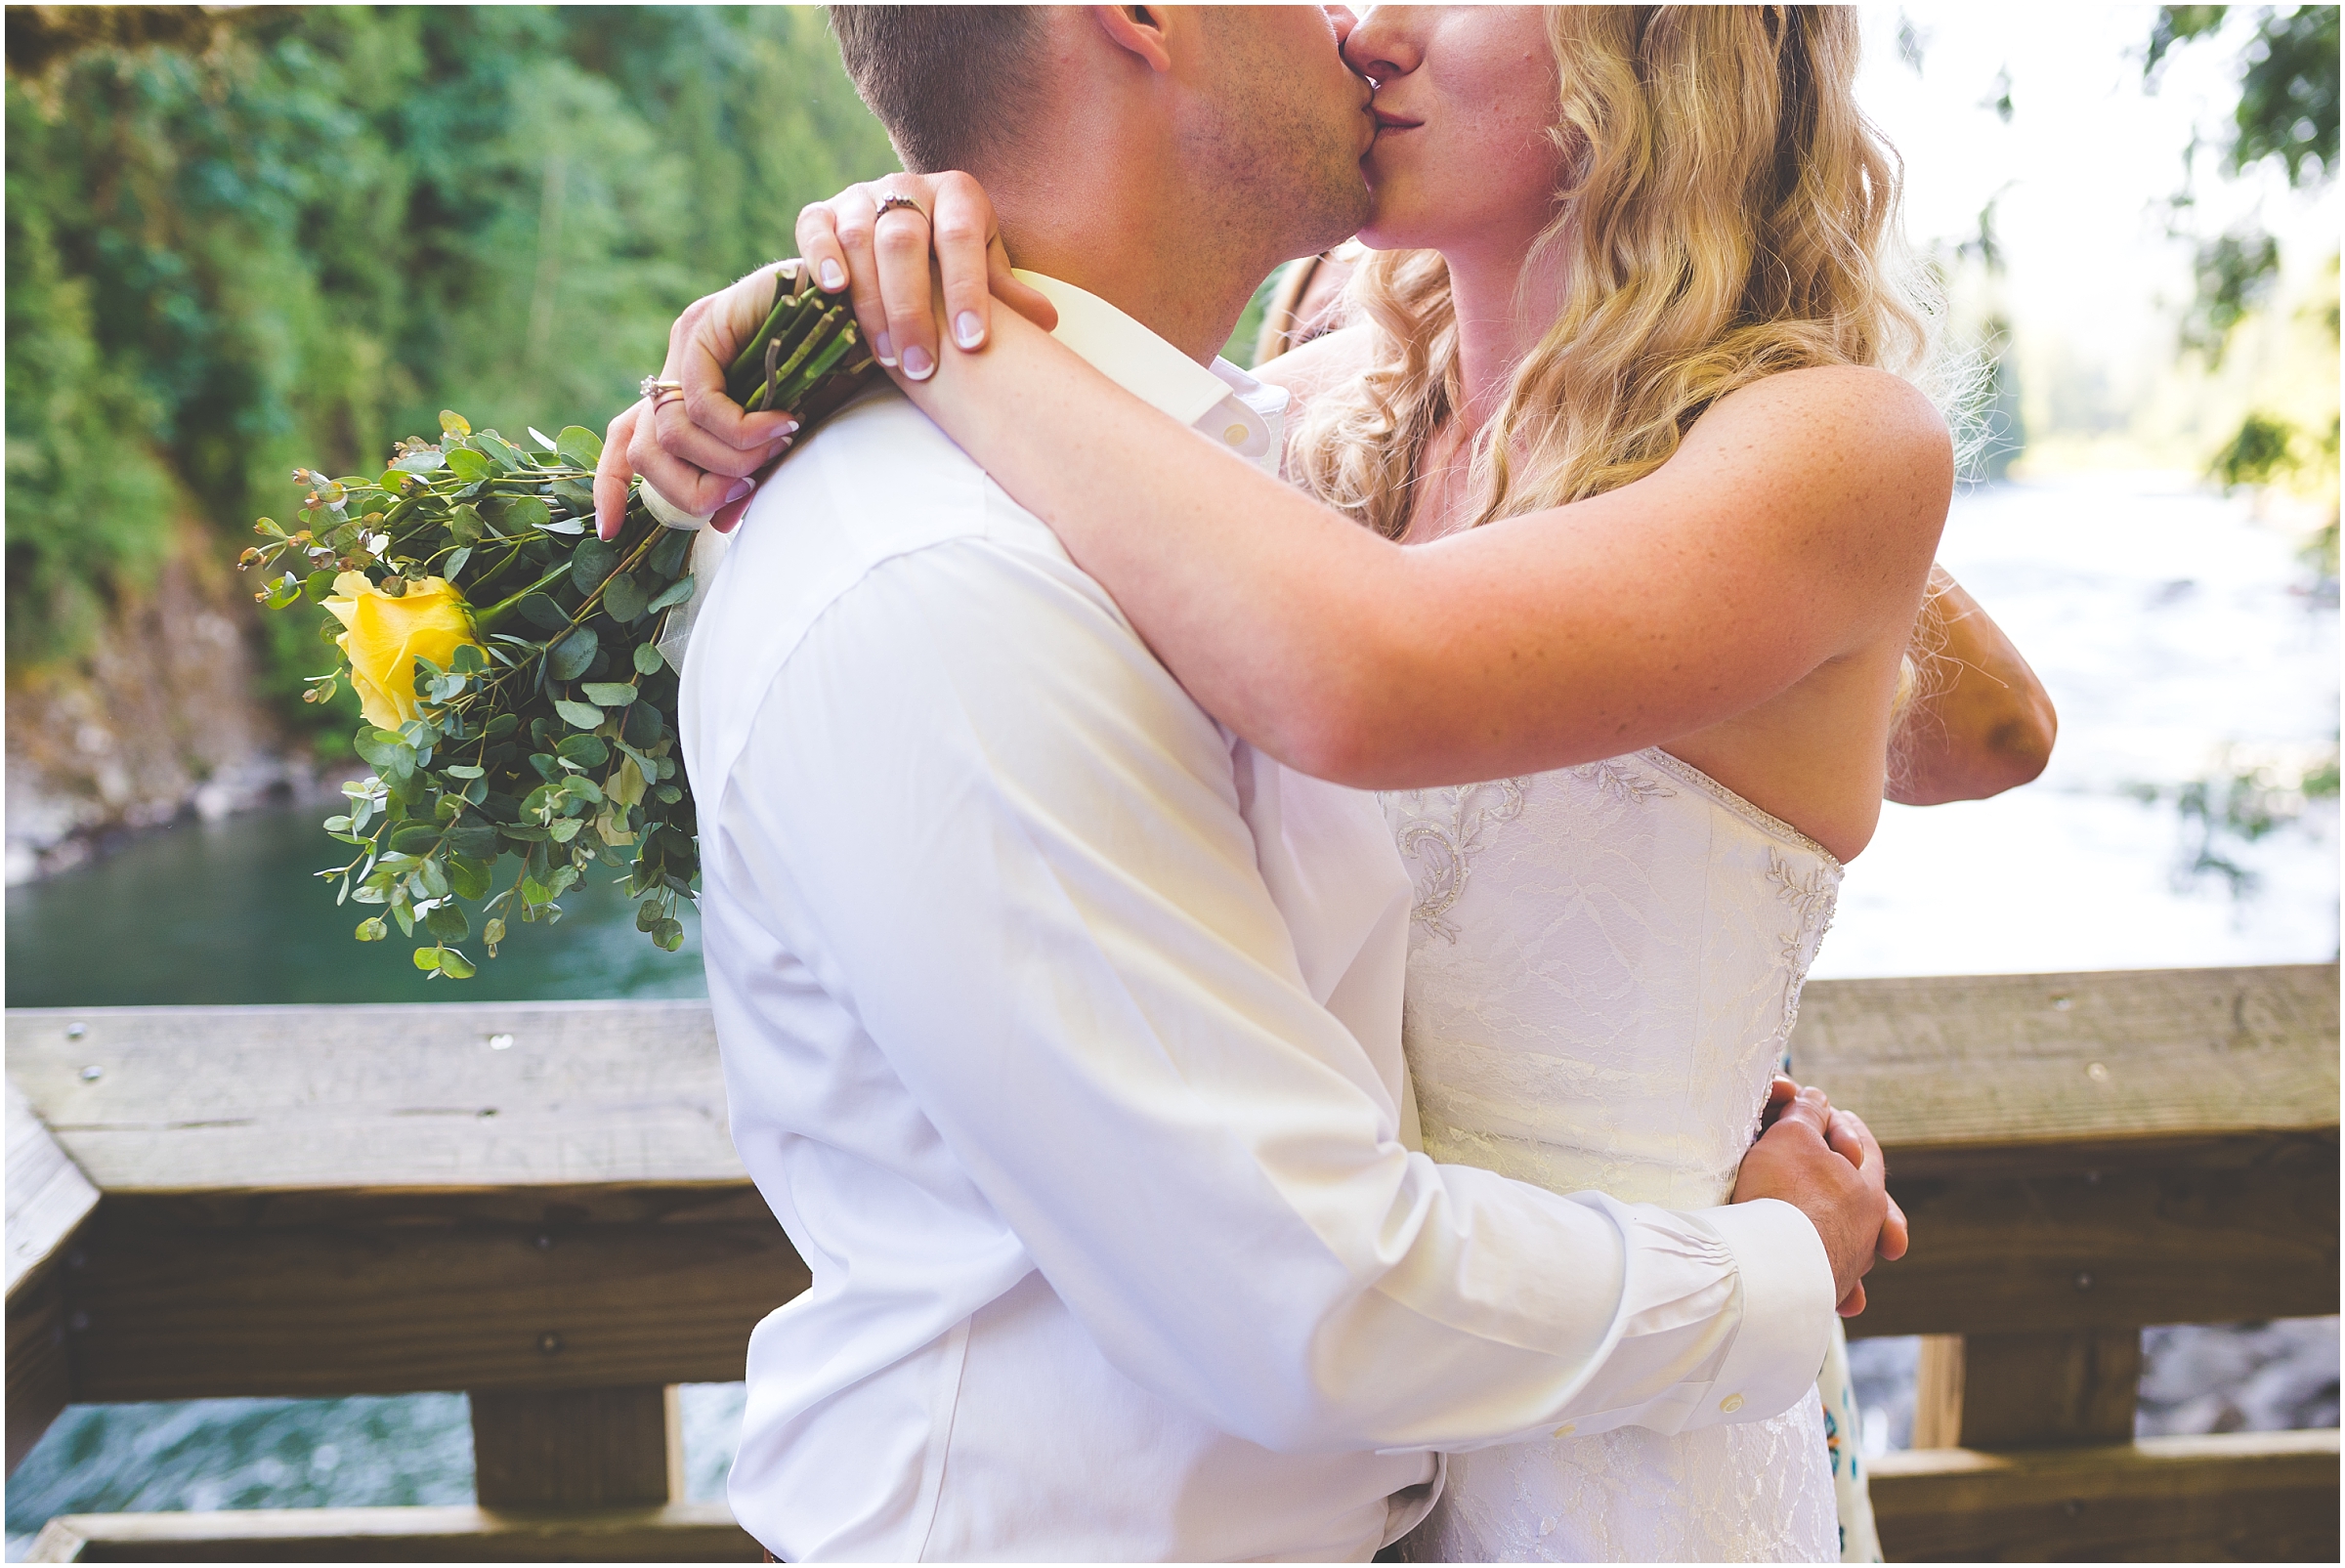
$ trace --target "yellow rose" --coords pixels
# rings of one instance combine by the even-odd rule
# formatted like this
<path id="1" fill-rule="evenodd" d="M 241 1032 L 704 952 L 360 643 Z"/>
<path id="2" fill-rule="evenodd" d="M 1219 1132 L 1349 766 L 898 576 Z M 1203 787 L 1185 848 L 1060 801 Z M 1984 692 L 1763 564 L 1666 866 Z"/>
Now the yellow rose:
<path id="1" fill-rule="evenodd" d="M 353 687 L 360 697 L 365 720 L 379 729 L 394 730 L 417 715 L 413 659 L 421 656 L 445 670 L 458 646 L 478 645 L 467 605 L 457 589 L 437 576 L 409 584 L 403 598 L 389 597 L 361 572 L 345 572 L 335 581 L 336 594 L 322 603 L 347 630 L 336 640 L 350 661 Z"/>

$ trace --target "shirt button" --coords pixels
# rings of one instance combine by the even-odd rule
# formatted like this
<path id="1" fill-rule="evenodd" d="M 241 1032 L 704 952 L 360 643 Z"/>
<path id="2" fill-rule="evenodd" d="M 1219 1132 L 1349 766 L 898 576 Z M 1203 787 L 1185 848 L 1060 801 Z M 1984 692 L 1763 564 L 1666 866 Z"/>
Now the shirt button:
<path id="1" fill-rule="evenodd" d="M 1247 441 L 1248 429 L 1243 424 L 1231 424 L 1224 431 L 1225 443 L 1232 445 L 1241 445 Z"/>
<path id="2" fill-rule="evenodd" d="M 1721 1401 L 1720 1406 L 1722 1413 L 1732 1415 L 1744 1406 L 1745 1401 L 1743 1396 L 1737 1393 L 1729 1395 Z"/>
<path id="3" fill-rule="evenodd" d="M 1555 1429 L 1552 1436 L 1558 1439 L 1566 1437 L 1576 1432 L 1576 1423 L 1567 1422 Z"/>

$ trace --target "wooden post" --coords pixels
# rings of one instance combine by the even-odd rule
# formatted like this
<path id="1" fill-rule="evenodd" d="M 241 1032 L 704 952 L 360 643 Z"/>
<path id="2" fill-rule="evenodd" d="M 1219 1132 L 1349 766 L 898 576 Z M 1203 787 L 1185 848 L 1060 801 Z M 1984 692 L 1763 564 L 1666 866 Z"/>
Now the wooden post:
<path id="1" fill-rule="evenodd" d="M 478 1501 L 483 1507 L 582 1508 L 681 1502 L 684 1486 L 679 1392 L 674 1384 L 566 1390 L 475 1392 L 470 1396 Z"/>
<path id="2" fill-rule="evenodd" d="M 6 1468 L 11 1473 L 74 1395 L 66 1341 L 70 1316 L 62 1267 L 100 1199 L 96 1188 L 57 1142 L 12 1081 L 5 1089 L 6 1195 Z"/>
<path id="3" fill-rule="evenodd" d="M 2142 1360 L 2138 1329 L 2057 1333 L 1925 1336 L 1917 1376 L 1914 1447 L 2007 1449 L 2129 1442 L 2132 1438 Z"/>

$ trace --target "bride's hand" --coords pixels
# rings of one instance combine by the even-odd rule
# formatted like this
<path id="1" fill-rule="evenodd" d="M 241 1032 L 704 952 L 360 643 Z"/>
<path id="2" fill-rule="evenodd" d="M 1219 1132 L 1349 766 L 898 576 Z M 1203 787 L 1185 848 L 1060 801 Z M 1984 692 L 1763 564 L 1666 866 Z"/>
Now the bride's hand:
<path id="1" fill-rule="evenodd" d="M 960 172 L 927 175 L 894 174 L 802 209 L 794 232 L 801 254 L 814 269 L 817 284 L 830 293 L 849 288 L 856 315 L 879 362 L 917 382 L 935 373 L 938 339 L 930 268 L 932 249 L 955 342 L 965 351 L 982 347 L 990 332 L 992 301 L 997 299 L 1046 330 L 1056 325 L 1056 312 L 1045 296 L 1014 277 L 990 198 L 975 179 Z M 880 205 L 892 199 L 898 203 L 882 214 Z"/>

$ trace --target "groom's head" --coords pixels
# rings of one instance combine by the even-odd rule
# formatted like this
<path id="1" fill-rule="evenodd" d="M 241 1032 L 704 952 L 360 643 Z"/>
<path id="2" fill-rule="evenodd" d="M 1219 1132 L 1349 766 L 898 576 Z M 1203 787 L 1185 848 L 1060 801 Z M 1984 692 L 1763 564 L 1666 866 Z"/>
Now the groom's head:
<path id="1" fill-rule="evenodd" d="M 1019 229 L 1068 221 L 1130 228 L 1141 207 L 1183 224 L 1199 248 L 1259 254 L 1267 263 L 1318 250 L 1352 233 L 1366 216 L 1368 196 L 1359 161 L 1373 139 L 1366 86 L 1343 64 L 1333 21 L 1315 6 L 832 6 L 830 17 L 849 74 L 911 172 L 963 169 L 984 183 L 1000 207 L 1014 252 Z"/>

